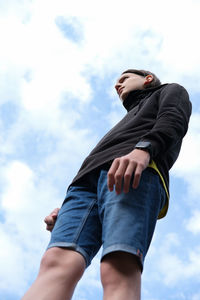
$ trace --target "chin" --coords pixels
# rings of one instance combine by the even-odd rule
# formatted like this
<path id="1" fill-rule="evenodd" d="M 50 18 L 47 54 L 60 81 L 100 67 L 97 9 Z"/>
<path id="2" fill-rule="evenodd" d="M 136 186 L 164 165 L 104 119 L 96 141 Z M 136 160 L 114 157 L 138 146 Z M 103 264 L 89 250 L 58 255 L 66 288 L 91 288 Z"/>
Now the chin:
<path id="1" fill-rule="evenodd" d="M 127 98 L 128 94 L 126 93 L 127 94 L 123 93 L 120 95 L 120 99 L 122 102 Z"/>
<path id="2" fill-rule="evenodd" d="M 129 93 L 128 93 L 121 95 L 121 97 L 120 98 L 122 102 L 128 97 Z"/>

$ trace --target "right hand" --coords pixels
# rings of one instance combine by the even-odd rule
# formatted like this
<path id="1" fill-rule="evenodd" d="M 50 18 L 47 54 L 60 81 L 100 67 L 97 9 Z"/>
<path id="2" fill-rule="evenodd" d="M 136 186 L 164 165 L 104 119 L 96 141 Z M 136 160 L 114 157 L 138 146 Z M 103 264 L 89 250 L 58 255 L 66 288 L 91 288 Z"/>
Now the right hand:
<path id="1" fill-rule="evenodd" d="M 60 208 L 55 208 L 49 215 L 45 217 L 44 221 L 47 225 L 46 226 L 46 230 L 50 231 L 50 233 L 53 229 L 58 215 Z"/>
<path id="2" fill-rule="evenodd" d="M 128 193 L 131 185 L 133 189 L 135 189 L 139 186 L 141 175 L 144 169 L 146 169 L 150 161 L 150 154 L 147 152 L 143 150 L 139 149 L 135 149 L 126 155 L 115 159 L 114 160 L 108 172 L 108 190 L 113 191 L 115 185 L 115 190 L 117 195 L 121 193 L 122 186 L 122 182 L 124 181 L 123 188 L 124 193 Z M 131 178 L 134 173 L 134 175 L 133 182 L 130 182 Z"/>

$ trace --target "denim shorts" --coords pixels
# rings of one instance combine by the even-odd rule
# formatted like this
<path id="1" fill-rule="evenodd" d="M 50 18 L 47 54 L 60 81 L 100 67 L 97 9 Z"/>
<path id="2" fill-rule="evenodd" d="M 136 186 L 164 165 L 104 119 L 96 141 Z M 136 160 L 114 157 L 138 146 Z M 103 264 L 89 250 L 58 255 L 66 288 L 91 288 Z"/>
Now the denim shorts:
<path id="1" fill-rule="evenodd" d="M 139 186 L 136 190 L 131 187 L 129 193 L 122 192 L 118 196 L 115 191 L 110 192 L 107 187 L 107 171 L 103 170 L 92 172 L 86 176 L 77 186 L 71 186 L 68 190 L 66 197 L 59 212 L 57 220 L 51 235 L 51 239 L 47 249 L 54 247 L 61 247 L 77 251 L 85 258 L 86 266 L 89 266 L 93 258 L 97 253 L 101 246 L 103 246 L 102 254 L 101 258 L 110 253 L 117 251 L 121 251 L 133 254 L 137 257 L 142 271 L 145 256 L 148 250 L 154 231 L 158 215 L 166 200 L 165 192 L 158 175 L 150 168 L 143 170 Z"/>

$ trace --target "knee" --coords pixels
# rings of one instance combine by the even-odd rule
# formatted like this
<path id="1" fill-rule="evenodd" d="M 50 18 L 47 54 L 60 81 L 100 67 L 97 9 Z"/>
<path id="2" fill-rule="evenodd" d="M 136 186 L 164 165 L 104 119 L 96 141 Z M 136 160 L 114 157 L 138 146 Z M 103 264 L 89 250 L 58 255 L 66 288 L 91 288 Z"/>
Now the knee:
<path id="1" fill-rule="evenodd" d="M 43 270 L 47 270 L 59 267 L 61 264 L 61 262 L 58 256 L 57 257 L 57 252 L 55 248 L 50 248 L 52 249 L 47 250 L 44 254 L 41 261 L 40 268 Z"/>
<path id="2" fill-rule="evenodd" d="M 103 261 L 101 264 L 101 279 L 102 285 L 104 289 L 108 286 L 115 284 L 116 284 L 117 280 L 116 276 L 116 272 L 113 271 L 113 269 L 112 264 L 111 264 L 107 261 Z"/>
<path id="3" fill-rule="evenodd" d="M 79 280 L 83 273 L 85 269 L 85 262 L 83 257 L 78 253 L 67 249 L 54 247 L 47 250 L 43 256 L 40 267 L 40 273 L 48 272 L 53 270 L 65 276 L 69 274 Z"/>
<path id="4" fill-rule="evenodd" d="M 120 278 L 119 273 L 117 270 L 117 269 L 113 263 L 109 259 L 105 259 L 101 264 L 101 281 L 104 289 L 108 287 L 115 286 L 117 286 L 120 282 Z"/>
<path id="5" fill-rule="evenodd" d="M 141 269 L 137 259 L 134 255 L 126 253 L 120 252 L 116 252 L 114 253 L 108 254 L 103 260 L 101 264 L 101 278 L 102 284 L 104 288 L 113 287 L 118 287 L 122 285 L 125 285 L 132 284 L 132 282 L 136 277 L 140 278 L 141 276 Z"/>

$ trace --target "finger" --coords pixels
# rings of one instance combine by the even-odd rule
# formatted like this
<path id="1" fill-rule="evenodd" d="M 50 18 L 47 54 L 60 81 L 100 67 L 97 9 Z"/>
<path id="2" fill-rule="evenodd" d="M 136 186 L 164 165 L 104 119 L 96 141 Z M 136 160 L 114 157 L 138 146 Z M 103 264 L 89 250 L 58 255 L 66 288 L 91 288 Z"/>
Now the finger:
<path id="1" fill-rule="evenodd" d="M 120 194 L 121 193 L 122 181 L 124 177 L 124 175 L 126 171 L 127 167 L 129 163 L 130 162 L 126 159 L 122 160 L 121 160 L 118 168 L 115 174 L 115 190 L 117 194 Z"/>
<path id="2" fill-rule="evenodd" d="M 50 223 L 48 224 L 54 223 L 56 218 L 57 218 L 60 208 L 55 208 L 49 215 L 45 217 L 44 222 L 46 223 Z"/>
<path id="3" fill-rule="evenodd" d="M 47 216 L 44 218 L 44 221 L 47 225 L 49 222 L 50 216 Z"/>
<path id="4" fill-rule="evenodd" d="M 135 169 L 136 165 L 136 164 L 132 162 L 133 163 L 129 163 L 129 164 L 124 175 L 124 185 L 123 187 L 124 193 L 128 193 L 129 191 L 131 178 Z"/>
<path id="5" fill-rule="evenodd" d="M 47 230 L 51 232 L 53 229 L 54 225 L 48 225 L 46 226 L 46 230 Z"/>
<path id="6" fill-rule="evenodd" d="M 112 191 L 113 191 L 114 183 L 115 185 L 115 180 L 114 176 L 116 171 L 118 168 L 119 164 L 119 160 L 117 159 L 115 159 L 112 164 L 108 172 L 107 177 L 107 185 L 109 190 Z"/>
<path id="7" fill-rule="evenodd" d="M 140 165 L 137 165 L 136 169 L 135 170 L 134 178 L 132 187 L 135 189 L 139 186 L 141 176 L 143 169 L 144 168 Z"/>
<path id="8" fill-rule="evenodd" d="M 45 216 L 44 222 L 47 224 L 54 224 L 55 223 L 55 219 L 51 216 L 47 216 L 46 218 Z"/>
<path id="9" fill-rule="evenodd" d="M 57 219 L 58 215 L 59 214 L 55 213 L 53 215 L 52 213 L 52 217 L 55 221 Z"/>
<path id="10" fill-rule="evenodd" d="M 59 212 L 60 208 L 55 208 L 51 213 L 50 215 L 53 217 L 57 217 L 57 216 Z"/>
<path id="11" fill-rule="evenodd" d="M 53 214 L 54 213 L 58 214 L 60 209 L 61 208 L 56 208 L 53 210 Z"/>

